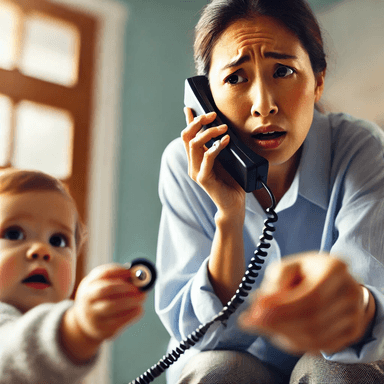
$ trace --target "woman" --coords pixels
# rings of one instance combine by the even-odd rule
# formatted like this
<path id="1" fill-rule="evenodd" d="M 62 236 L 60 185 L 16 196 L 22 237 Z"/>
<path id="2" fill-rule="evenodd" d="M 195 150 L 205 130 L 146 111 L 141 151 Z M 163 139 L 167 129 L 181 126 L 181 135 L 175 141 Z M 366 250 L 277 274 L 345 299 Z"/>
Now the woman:
<path id="1" fill-rule="evenodd" d="M 259 293 L 248 311 L 238 310 L 225 325 L 217 326 L 170 368 L 169 383 L 356 383 L 384 382 L 384 318 L 383 213 L 384 183 L 383 136 L 377 126 L 342 114 L 323 115 L 314 109 L 323 92 L 326 63 L 319 26 L 305 1 L 289 0 L 213 0 L 205 9 L 196 28 L 195 59 L 198 74 L 207 76 L 215 103 L 239 138 L 254 151 L 269 160 L 268 185 L 276 199 L 279 218 L 268 256 L 255 285 Z M 160 177 L 160 196 L 163 206 L 158 248 L 159 280 L 156 293 L 156 310 L 172 338 L 169 347 L 173 348 L 192 331 L 213 318 L 234 294 L 257 245 L 266 215 L 264 211 L 271 203 L 264 189 L 246 194 L 214 158 L 229 142 L 226 124 L 202 132 L 202 126 L 215 120 L 214 112 L 194 119 L 192 110 L 185 108 L 188 126 L 182 131 L 182 138 L 170 143 L 163 156 Z M 205 145 L 209 140 L 224 134 L 208 151 Z M 260 287 L 266 267 L 270 264 L 265 281 Z"/>

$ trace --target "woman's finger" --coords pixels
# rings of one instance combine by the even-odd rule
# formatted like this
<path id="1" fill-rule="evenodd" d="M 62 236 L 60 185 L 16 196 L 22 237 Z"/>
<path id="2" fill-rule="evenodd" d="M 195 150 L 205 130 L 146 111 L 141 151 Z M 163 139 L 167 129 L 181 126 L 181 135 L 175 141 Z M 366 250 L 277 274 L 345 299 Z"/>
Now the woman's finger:
<path id="1" fill-rule="evenodd" d="M 208 188 L 207 182 L 211 179 L 217 177 L 212 172 L 215 160 L 219 154 L 228 144 L 230 140 L 229 135 L 226 135 L 220 139 L 217 139 L 211 147 L 206 151 L 205 151 L 203 159 L 201 163 L 200 170 L 196 180 L 200 185 L 204 185 Z"/>
<path id="2" fill-rule="evenodd" d="M 215 140 L 219 136 L 224 134 L 228 129 L 226 125 L 221 125 L 217 127 L 213 127 L 206 130 L 202 130 L 198 132 L 194 138 L 189 142 L 189 148 L 190 156 L 199 155 L 196 157 L 200 157 L 200 155 L 205 153 L 207 149 L 206 144 L 211 140 Z"/>
<path id="3" fill-rule="evenodd" d="M 188 126 L 194 119 L 194 115 L 193 112 L 190 108 L 186 107 L 184 109 L 185 118 L 186 116 L 186 122 Z"/>
<path id="4" fill-rule="evenodd" d="M 192 177 L 198 172 L 203 156 L 205 149 L 204 144 L 200 144 L 199 152 L 192 155 L 190 152 L 191 141 L 194 140 L 201 130 L 204 125 L 208 124 L 214 120 L 216 114 L 212 114 L 212 116 L 206 115 L 202 115 L 194 119 L 192 112 L 189 108 L 185 108 L 186 116 L 190 122 L 186 128 L 181 132 L 181 138 L 182 138 L 187 155 L 188 161 L 188 174 Z M 195 147 L 196 149 L 199 143 L 195 143 Z"/>
<path id="5" fill-rule="evenodd" d="M 190 109 L 186 107 L 187 113 L 187 119 L 191 121 L 189 123 L 187 126 L 181 133 L 182 141 L 183 139 L 184 144 L 188 144 L 190 140 L 192 140 L 202 128 L 205 125 L 212 123 L 216 117 L 216 113 L 212 112 L 208 114 L 204 115 L 201 115 L 190 120 L 191 118 L 193 115 Z"/>
<path id="6" fill-rule="evenodd" d="M 224 134 L 227 129 L 227 125 L 222 125 L 218 127 L 213 127 L 207 130 L 198 133 L 190 142 L 187 150 L 188 154 L 189 166 L 189 174 L 192 179 L 196 181 L 198 177 L 201 170 L 203 161 L 207 151 L 206 143 L 212 139 L 214 139 L 218 136 Z M 208 153 L 208 157 L 209 156 L 216 153 L 217 147 L 215 147 L 212 151 Z M 211 165 L 206 171 L 209 173 L 212 171 L 213 161 Z"/>

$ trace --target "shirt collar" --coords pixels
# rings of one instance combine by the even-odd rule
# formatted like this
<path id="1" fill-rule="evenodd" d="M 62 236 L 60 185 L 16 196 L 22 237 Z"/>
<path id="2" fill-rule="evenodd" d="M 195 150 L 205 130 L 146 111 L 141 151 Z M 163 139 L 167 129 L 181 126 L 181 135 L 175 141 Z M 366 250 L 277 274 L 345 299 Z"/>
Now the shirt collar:
<path id="1" fill-rule="evenodd" d="M 277 206 L 278 211 L 284 210 L 295 203 L 298 195 L 326 210 L 328 206 L 329 194 L 329 179 L 331 156 L 331 139 L 330 126 L 328 117 L 315 110 L 312 125 L 304 142 L 299 167 L 292 184 Z M 246 208 L 254 212 L 261 212 L 263 211 L 252 193 L 248 193 L 246 201 Z"/>
<path id="2" fill-rule="evenodd" d="M 315 110 L 314 117 L 310 130 L 304 142 L 302 154 L 298 170 L 299 178 L 299 183 L 298 194 L 313 203 L 326 210 L 328 206 L 329 196 L 329 180 L 331 157 L 331 136 L 330 125 L 328 117 Z"/>

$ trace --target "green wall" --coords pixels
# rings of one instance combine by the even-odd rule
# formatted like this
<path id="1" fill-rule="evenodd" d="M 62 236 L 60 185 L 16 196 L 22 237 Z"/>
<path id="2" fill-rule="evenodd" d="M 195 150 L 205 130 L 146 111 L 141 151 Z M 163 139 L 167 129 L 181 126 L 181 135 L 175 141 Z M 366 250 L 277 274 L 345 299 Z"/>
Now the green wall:
<path id="1" fill-rule="evenodd" d="M 126 262 L 138 257 L 145 257 L 155 262 L 156 246 L 161 207 L 158 196 L 158 178 L 161 155 L 167 144 L 178 135 L 185 126 L 185 119 L 183 113 L 183 93 L 184 79 L 194 73 L 192 54 L 193 27 L 197 21 L 199 9 L 205 4 L 205 0 L 188 1 L 174 0 L 120 0 L 128 6 L 128 19 L 125 39 L 126 45 L 122 126 L 119 172 L 120 183 L 118 187 L 118 209 L 115 260 L 119 262 Z M 164 355 L 168 339 L 168 335 L 154 311 L 153 292 L 151 292 L 146 308 L 146 313 L 141 321 L 127 330 L 114 344 L 112 366 L 114 384 L 122 384 L 134 379 L 156 363 Z M 154 382 L 165 383 L 165 374 Z"/>
<path id="2" fill-rule="evenodd" d="M 125 71 L 123 89 L 123 108 L 119 171 L 117 229 L 114 260 L 123 263 L 138 257 L 145 257 L 155 262 L 156 245 L 161 208 L 157 191 L 158 177 L 161 154 L 168 143 L 180 134 L 185 125 L 183 111 L 183 93 L 184 79 L 194 74 L 192 51 L 193 28 L 198 19 L 199 10 L 206 4 L 206 0 L 119 0 L 127 6 L 129 12 L 125 40 Z M 149 297 L 144 318 L 137 324 L 129 328 L 114 342 L 112 362 L 113 384 L 128 383 L 144 372 L 164 355 L 168 340 L 168 336 L 153 309 L 153 291 Z M 311 0 L 315 11 L 336 1 L 331 0 Z M 165 374 L 154 382 L 165 383 Z"/>

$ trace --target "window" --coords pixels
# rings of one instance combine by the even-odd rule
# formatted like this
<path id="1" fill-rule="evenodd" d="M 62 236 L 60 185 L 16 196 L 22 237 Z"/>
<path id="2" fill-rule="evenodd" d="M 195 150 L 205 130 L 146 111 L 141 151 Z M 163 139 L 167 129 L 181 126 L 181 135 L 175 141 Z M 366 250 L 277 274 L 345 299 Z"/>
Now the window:
<path id="1" fill-rule="evenodd" d="M 16 117 L 14 130 L 12 163 L 17 168 L 25 169 L 29 168 L 43 171 L 56 177 L 63 180 L 67 179 L 71 176 L 72 170 L 72 166 L 73 132 L 74 124 L 72 115 L 67 111 L 23 100 L 19 102 L 15 110 Z M 38 136 L 39 140 L 34 139 Z"/>
<path id="2" fill-rule="evenodd" d="M 86 223 L 87 190 L 89 167 L 90 129 L 94 68 L 94 60 L 97 25 L 97 20 L 87 15 L 45 0 L 0 0 L 0 168 L 12 167 L 39 170 L 50 174 L 62 180 L 66 185 L 77 203 L 80 214 Z M 84 255 L 80 255 L 77 271 L 77 285 L 84 274 Z"/>

